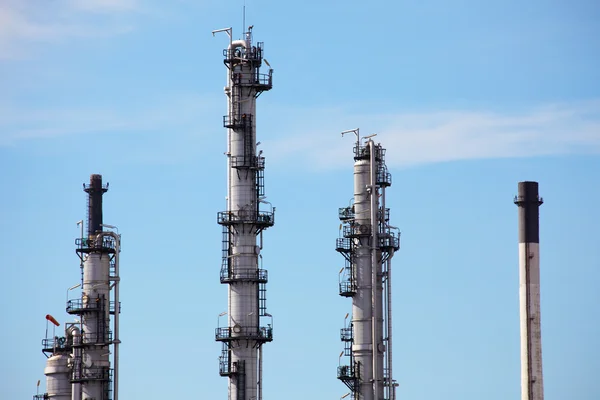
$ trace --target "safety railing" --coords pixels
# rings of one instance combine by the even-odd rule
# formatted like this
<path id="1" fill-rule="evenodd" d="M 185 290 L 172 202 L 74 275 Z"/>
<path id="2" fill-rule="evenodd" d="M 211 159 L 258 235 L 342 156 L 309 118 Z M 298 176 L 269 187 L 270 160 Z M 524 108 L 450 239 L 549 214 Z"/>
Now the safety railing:
<path id="1" fill-rule="evenodd" d="M 250 210 L 240 210 L 236 212 L 226 211 L 218 212 L 217 219 L 218 224 L 229 225 L 237 223 L 250 223 L 258 226 L 265 227 L 274 225 L 274 212 L 262 211 L 257 212 Z"/>
<path id="2" fill-rule="evenodd" d="M 91 298 L 85 302 L 81 299 L 76 299 L 68 300 L 66 308 L 66 312 L 70 314 L 80 314 L 90 312 L 96 312 L 103 309 L 102 299 L 96 298 Z M 115 302 L 110 300 L 109 305 L 109 310 L 110 314 L 115 314 Z M 121 313 L 121 302 L 119 302 L 118 312 Z"/>
<path id="3" fill-rule="evenodd" d="M 343 237 L 348 238 L 353 238 L 361 236 L 366 236 L 370 235 L 371 231 L 371 226 L 366 224 L 351 224 L 343 227 Z"/>
<path id="4" fill-rule="evenodd" d="M 238 362 L 231 362 L 229 356 L 229 350 L 222 350 L 222 354 L 219 358 L 219 374 L 222 376 L 227 376 L 234 375 L 240 372 L 238 366 L 239 366 Z"/>
<path id="5" fill-rule="evenodd" d="M 91 333 L 85 332 L 81 334 L 81 346 L 88 346 L 92 345 L 99 346 L 103 346 L 112 343 L 112 331 L 108 331 L 104 333 L 97 333 L 93 332 Z M 74 346 L 77 347 L 79 346 Z"/>
<path id="6" fill-rule="evenodd" d="M 352 239 L 348 238 L 337 238 L 336 241 L 336 251 L 343 253 L 351 252 L 353 250 Z"/>
<path id="7" fill-rule="evenodd" d="M 237 325 L 233 327 L 220 327 L 215 329 L 215 337 L 216 341 L 223 341 L 228 342 L 228 341 L 245 339 L 249 340 L 253 340 L 261 342 L 270 342 L 273 338 L 273 334 L 272 327 L 244 327 Z"/>
<path id="8" fill-rule="evenodd" d="M 110 236 L 103 236 L 100 238 L 76 238 L 75 243 L 77 247 L 76 251 L 87 252 L 94 250 L 100 250 L 108 252 L 114 252 L 116 247 L 116 242 L 114 238 Z"/>
<path id="9" fill-rule="evenodd" d="M 240 128 L 249 127 L 252 125 L 252 114 L 242 114 L 241 116 L 235 115 L 227 115 L 223 116 L 223 124 L 225 128 L 240 129 Z"/>
<path id="10" fill-rule="evenodd" d="M 389 208 L 385 208 L 382 215 L 382 210 L 381 208 L 377 210 L 377 216 L 378 220 L 388 221 L 389 221 L 390 215 L 390 210 Z"/>
<path id="11" fill-rule="evenodd" d="M 392 178 L 391 173 L 389 173 L 386 166 L 381 164 L 377 171 L 376 178 L 376 184 L 380 186 L 385 187 L 391 186 L 392 182 Z"/>
<path id="12" fill-rule="evenodd" d="M 229 49 L 223 49 L 223 56 L 225 57 L 225 61 L 229 62 L 233 61 L 237 59 L 240 60 L 244 59 L 245 60 L 260 61 L 262 58 L 262 54 L 264 50 L 264 46 L 263 42 L 257 42 L 256 44 L 248 48 L 244 47 L 240 47 Z"/>
<path id="13" fill-rule="evenodd" d="M 342 365 L 338 366 L 338 379 L 345 380 L 353 380 L 358 378 L 355 367 L 350 365 Z"/>
<path id="14" fill-rule="evenodd" d="M 369 146 L 364 144 L 359 145 L 354 145 L 353 150 L 355 155 L 354 160 L 364 159 L 368 159 L 370 156 Z M 385 149 L 379 145 L 375 145 L 375 157 L 376 161 L 380 162 L 384 162 L 385 154 Z"/>
<path id="15" fill-rule="evenodd" d="M 393 250 L 397 251 L 400 247 L 399 232 L 397 237 L 394 233 L 389 233 L 387 234 L 380 234 L 378 237 L 379 244 L 379 248 L 384 251 L 388 251 Z"/>
<path id="16" fill-rule="evenodd" d="M 531 197 L 527 198 L 526 196 L 514 196 L 513 203 L 519 206 L 523 206 L 525 204 L 533 204 L 542 205 L 543 203 L 543 198 L 538 195 L 536 198 Z"/>
<path id="17" fill-rule="evenodd" d="M 353 330 L 351 325 L 350 327 L 342 328 L 340 330 L 340 337 L 341 341 L 352 341 L 353 339 Z"/>
<path id="18" fill-rule="evenodd" d="M 358 365 L 354 366 L 355 365 L 340 365 L 337 369 L 337 378 L 341 380 L 352 392 L 358 390 L 360 377 L 358 371 Z"/>
<path id="19" fill-rule="evenodd" d="M 268 74 L 258 73 L 233 73 L 231 77 L 232 83 L 237 86 L 253 87 L 260 90 L 269 90 L 272 86 L 272 70 L 270 70 Z"/>
<path id="20" fill-rule="evenodd" d="M 33 396 L 33 400 L 48 400 L 49 398 L 48 392 L 43 394 L 37 394 Z"/>
<path id="21" fill-rule="evenodd" d="M 357 291 L 357 287 L 355 281 L 352 279 L 348 280 L 346 280 L 339 283 L 339 292 L 340 296 L 347 297 L 351 297 L 355 295 Z"/>
<path id="22" fill-rule="evenodd" d="M 81 370 L 73 368 L 71 382 L 76 382 L 97 381 L 105 381 L 110 382 L 112 378 L 112 369 L 105 367 L 101 367 L 91 366 L 89 367 L 81 366 Z"/>
<path id="23" fill-rule="evenodd" d="M 223 265 L 220 272 L 220 277 L 221 283 L 226 283 L 235 281 L 237 282 L 244 281 L 249 282 L 266 283 L 268 280 L 268 271 L 263 269 L 247 268 L 232 268 L 231 266 Z"/>
<path id="24" fill-rule="evenodd" d="M 46 352 L 50 352 L 55 350 L 56 349 L 63 349 L 67 348 L 67 338 L 65 337 L 55 337 L 51 338 L 48 338 L 42 339 L 42 350 Z"/>
<path id="25" fill-rule="evenodd" d="M 355 218 L 354 207 L 350 206 L 348 207 L 339 208 L 339 219 L 342 221 L 347 221 Z"/>
<path id="26" fill-rule="evenodd" d="M 264 157 L 250 156 L 231 156 L 231 168 L 245 168 L 260 169 L 264 169 L 265 165 L 265 161 Z"/>

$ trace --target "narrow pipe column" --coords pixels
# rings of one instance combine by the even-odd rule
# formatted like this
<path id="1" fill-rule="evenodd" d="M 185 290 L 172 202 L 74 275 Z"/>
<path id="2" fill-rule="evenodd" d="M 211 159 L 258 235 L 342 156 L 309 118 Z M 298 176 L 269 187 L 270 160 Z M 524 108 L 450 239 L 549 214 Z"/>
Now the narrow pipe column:
<path id="1" fill-rule="evenodd" d="M 374 400 L 374 390 L 373 381 L 375 372 L 374 351 L 373 343 L 377 342 L 374 332 L 375 328 L 373 322 L 375 303 L 373 299 L 373 292 L 376 288 L 376 281 L 374 287 L 374 268 L 372 256 L 373 247 L 371 230 L 373 223 L 371 219 L 371 200 L 377 196 L 371 196 L 371 168 L 369 159 L 368 155 L 357 160 L 354 165 L 354 198 L 355 220 L 354 229 L 357 236 L 353 239 L 355 248 L 354 259 L 354 268 L 356 272 L 356 293 L 353 298 L 352 307 L 353 342 L 352 351 L 355 360 L 358 366 L 357 374 L 360 378 L 359 399 L 364 400 Z"/>
<path id="2" fill-rule="evenodd" d="M 539 206 L 544 202 L 539 196 L 537 182 L 524 181 L 518 183 L 518 194 L 513 201 L 518 207 L 519 231 L 519 265 L 520 287 L 520 319 L 521 341 L 521 400 L 543 400 L 542 352 L 541 343 L 540 286 L 539 245 Z"/>

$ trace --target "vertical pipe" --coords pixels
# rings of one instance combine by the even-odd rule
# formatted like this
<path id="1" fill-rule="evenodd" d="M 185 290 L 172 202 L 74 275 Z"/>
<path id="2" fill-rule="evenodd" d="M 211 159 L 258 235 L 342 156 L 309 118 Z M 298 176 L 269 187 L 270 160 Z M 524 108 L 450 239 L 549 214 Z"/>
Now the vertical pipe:
<path id="1" fill-rule="evenodd" d="M 74 371 L 73 376 L 74 379 L 81 379 L 81 347 L 80 349 L 81 341 L 81 333 L 80 329 L 76 327 L 72 327 L 71 333 L 73 340 L 73 360 L 74 358 L 73 367 Z M 71 400 L 81 400 L 81 382 L 72 382 L 72 393 Z"/>
<path id="2" fill-rule="evenodd" d="M 518 196 L 513 200 L 518 207 L 519 231 L 519 259 L 520 293 L 521 351 L 521 400 L 543 400 L 543 387 L 541 333 L 540 288 L 539 250 L 539 207 L 543 202 L 538 193 L 538 182 L 518 182 Z"/>
<path id="3" fill-rule="evenodd" d="M 387 358 L 388 378 L 389 393 L 390 399 L 388 400 L 394 400 L 393 384 L 392 351 L 392 296 L 391 279 L 392 275 L 391 270 L 392 265 L 391 260 L 394 254 L 394 250 L 392 249 L 388 257 L 387 262 L 386 304 L 387 339 L 387 348 L 386 354 Z M 386 189 L 384 185 L 381 190 L 382 190 L 382 211 L 385 219 L 386 205 Z"/>
<path id="4" fill-rule="evenodd" d="M 388 266 L 387 267 L 388 276 L 387 277 L 387 311 L 388 341 L 387 345 L 388 367 L 388 379 L 390 400 L 395 400 L 394 384 L 392 370 L 393 372 L 392 363 L 392 299 L 391 276 L 392 278 L 391 269 L 391 260 L 394 251 L 392 250 L 390 255 L 387 261 Z"/>
<path id="5" fill-rule="evenodd" d="M 120 313 L 119 292 L 120 281 L 119 268 L 120 239 L 120 235 L 110 232 L 108 233 L 115 238 L 116 247 L 115 252 L 115 278 L 114 297 L 115 305 L 114 328 L 114 385 L 113 400 L 118 400 L 119 390 L 119 346 L 121 342 L 119 338 L 119 317 Z"/>
<path id="6" fill-rule="evenodd" d="M 373 330 L 372 267 L 372 229 L 370 188 L 371 180 L 369 154 L 369 144 L 361 148 L 357 141 L 359 158 L 355 160 L 354 169 L 354 208 L 355 218 L 353 223 L 358 235 L 352 234 L 354 243 L 354 249 L 351 262 L 356 276 L 356 292 L 352 297 L 352 330 L 353 334 L 351 362 L 356 362 L 358 367 L 356 374 L 360 381 L 357 390 L 357 397 L 361 400 L 373 400 L 374 395 L 372 386 L 373 378 L 373 340 L 372 336 Z M 362 227 L 369 229 L 364 233 Z"/>
<path id="7" fill-rule="evenodd" d="M 258 349 L 258 364 L 259 362 L 258 371 L 258 400 L 262 400 L 262 364 L 263 360 L 262 355 L 262 344 Z"/>
<path id="8" fill-rule="evenodd" d="M 375 154 L 376 148 L 373 141 L 369 139 L 370 157 L 370 203 L 371 225 L 371 263 L 372 305 L 372 353 L 373 375 L 373 400 L 380 400 L 378 397 L 378 350 L 377 341 L 378 337 L 377 330 L 378 323 L 377 306 L 377 257 L 378 239 L 377 235 L 378 227 L 377 215 L 378 203 L 376 183 L 376 165 Z"/>
<path id="9" fill-rule="evenodd" d="M 89 194 L 88 201 L 88 237 L 92 237 L 98 231 L 102 231 L 103 214 L 102 203 L 102 194 L 107 191 L 102 185 L 102 175 L 96 174 L 92 174 L 90 177 L 90 184 L 85 191 Z"/>
<path id="10" fill-rule="evenodd" d="M 119 299 L 119 286 L 120 282 L 119 267 L 120 239 L 120 235 L 114 232 L 102 232 L 97 236 L 98 246 L 103 242 L 103 236 L 109 236 L 115 239 L 115 277 L 109 277 L 109 280 L 114 280 L 114 298 L 115 306 L 114 329 L 114 336 L 113 341 L 114 347 L 113 366 L 114 370 L 113 387 L 113 400 L 118 400 L 119 376 L 119 345 L 121 342 L 119 338 L 119 316 L 120 312 Z M 110 296 L 108 299 L 108 306 L 110 309 Z"/>
<path id="11" fill-rule="evenodd" d="M 102 232 L 102 195 L 107 191 L 107 187 L 102 185 L 102 176 L 98 174 L 91 174 L 90 183 L 84 190 L 88 195 L 88 237 L 91 241 L 88 254 L 83 266 L 82 303 L 83 307 L 89 310 L 80 314 L 82 325 L 82 343 L 96 345 L 85 346 L 82 350 L 82 357 L 88 361 L 82 367 L 82 374 L 95 377 L 96 379 L 87 380 L 81 383 L 82 398 L 104 398 L 109 382 L 108 372 L 110 368 L 110 361 L 108 352 L 109 338 L 108 330 L 110 325 L 110 270 L 108 253 L 104 244 L 103 238 L 106 232 Z"/>
<path id="12" fill-rule="evenodd" d="M 231 170 L 231 137 L 232 131 L 229 127 L 227 130 L 227 151 L 226 155 L 227 171 L 227 185 L 228 191 L 226 205 L 226 210 L 229 211 L 231 210 L 231 193 L 229 193 L 230 184 L 231 176 L 230 178 Z M 233 87 L 232 82 L 232 72 L 230 68 L 227 68 L 227 79 L 226 88 L 225 92 L 228 97 L 227 106 L 227 115 L 230 120 L 233 116 L 233 111 L 231 107 L 231 99 Z"/>

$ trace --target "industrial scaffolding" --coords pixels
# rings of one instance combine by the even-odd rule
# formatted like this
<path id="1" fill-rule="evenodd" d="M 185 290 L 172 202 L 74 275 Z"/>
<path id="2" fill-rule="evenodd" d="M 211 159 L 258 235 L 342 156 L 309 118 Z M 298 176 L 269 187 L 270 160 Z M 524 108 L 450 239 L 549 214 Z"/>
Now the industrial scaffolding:
<path id="1" fill-rule="evenodd" d="M 385 149 L 371 140 L 374 135 L 360 138 L 359 128 L 341 133 L 353 133 L 357 136 L 354 148 L 354 195 L 348 207 L 339 208 L 340 236 L 336 242 L 336 250 L 344 256 L 345 265 L 339 272 L 339 295 L 352 298 L 352 312 L 350 322 L 347 314 L 339 336 L 345 347 L 340 356 L 337 377 L 351 390 L 346 396 L 359 400 L 394 400 L 396 384 L 392 375 L 392 314 L 391 259 L 399 247 L 400 232 L 389 224 L 390 209 L 385 207 L 386 189 L 393 183 L 385 162 Z M 342 356 L 348 357 L 348 364 L 342 364 Z"/>
<path id="2" fill-rule="evenodd" d="M 46 380 L 46 393 L 33 395 L 34 400 L 118 400 L 119 354 L 119 316 L 121 309 L 119 298 L 119 259 L 121 235 L 113 231 L 104 231 L 104 228 L 117 229 L 114 226 L 103 224 L 102 196 L 108 189 L 108 184 L 103 185 L 101 175 L 92 174 L 89 185 L 84 184 L 84 190 L 87 194 L 87 224 L 82 220 L 77 223 L 81 226 L 81 235 L 76 240 L 76 252 L 80 258 L 81 282 L 67 289 L 67 298 L 70 291 L 81 287 L 81 293 L 76 299 L 67 299 L 66 312 L 78 317 L 75 322 L 66 323 L 64 336 L 53 335 L 42 340 L 42 352 L 48 358 L 45 370 Z M 61 325 L 53 316 L 47 314 L 46 319 L 56 327 Z"/>
<path id="3" fill-rule="evenodd" d="M 229 378 L 229 400 L 262 400 L 262 345 L 273 340 L 273 318 L 266 310 L 266 285 L 268 278 L 267 270 L 262 268 L 262 231 L 274 225 L 274 208 L 266 200 L 264 188 L 264 176 L 265 160 L 261 151 L 257 153 L 256 130 L 256 99 L 262 93 L 272 88 L 272 68 L 265 75 L 259 71 L 263 61 L 268 64 L 263 58 L 263 42 L 252 43 L 252 25 L 241 40 L 232 40 L 232 28 L 213 31 L 227 33 L 230 43 L 224 51 L 224 63 L 227 68 L 227 81 L 225 92 L 228 99 L 228 113 L 222 119 L 228 134 L 227 163 L 228 188 L 227 209 L 217 213 L 217 221 L 222 227 L 222 261 L 220 275 L 220 283 L 228 285 L 228 310 L 220 314 L 219 318 L 226 316 L 227 324 L 216 328 L 215 339 L 223 344 L 219 361 L 219 374 Z"/>

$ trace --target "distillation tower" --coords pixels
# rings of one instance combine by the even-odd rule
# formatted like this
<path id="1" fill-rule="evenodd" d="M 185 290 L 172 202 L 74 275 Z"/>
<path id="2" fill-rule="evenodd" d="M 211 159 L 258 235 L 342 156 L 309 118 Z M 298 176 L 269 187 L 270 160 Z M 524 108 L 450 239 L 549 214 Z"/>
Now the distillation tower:
<path id="1" fill-rule="evenodd" d="M 518 193 L 513 202 L 518 206 L 519 236 L 520 313 L 521 349 L 521 400 L 543 400 L 542 350 L 541 345 L 541 322 L 540 289 L 539 226 L 539 208 L 543 201 L 539 195 L 537 182 L 524 181 L 518 183 Z"/>
<path id="2" fill-rule="evenodd" d="M 262 232 L 274 224 L 274 208 L 264 198 L 264 172 L 265 160 L 260 151 L 257 155 L 256 128 L 256 98 L 263 92 L 272 89 L 272 68 L 265 74 L 260 73 L 263 58 L 263 42 L 252 43 L 252 26 L 249 26 L 244 39 L 232 41 L 232 28 L 221 29 L 213 32 L 226 32 L 230 38 L 229 46 L 224 51 L 224 63 L 227 68 L 227 81 L 225 92 L 228 99 L 228 113 L 222 119 L 228 134 L 227 163 L 228 187 L 226 210 L 218 213 L 217 220 L 222 227 L 222 263 L 220 273 L 220 282 L 228 285 L 228 310 L 219 316 L 227 316 L 227 325 L 216 329 L 216 341 L 222 342 L 222 351 L 219 360 L 219 374 L 229 378 L 229 400 L 262 400 L 262 345 L 273 340 L 272 316 L 266 312 L 266 295 L 267 271 L 262 268 Z"/>
<path id="3" fill-rule="evenodd" d="M 81 295 L 76 299 L 67 300 L 66 312 L 77 317 L 76 322 L 66 324 L 65 337 L 46 338 L 42 341 L 43 353 L 49 357 L 45 371 L 47 379 L 47 393 L 34 396 L 34 399 L 78 400 L 118 400 L 119 315 L 120 311 L 119 290 L 119 269 L 120 235 L 112 231 L 103 231 L 103 228 L 115 229 L 115 227 L 103 224 L 102 196 L 108 189 L 108 184 L 103 185 L 101 175 L 92 174 L 89 185 L 84 184 L 84 190 L 87 194 L 88 204 L 87 235 L 84 234 L 84 220 L 78 222 L 81 226 L 81 236 L 76 239 L 76 251 L 81 261 L 81 282 L 67 290 L 68 295 L 72 289 L 81 288 Z M 60 325 L 52 316 L 46 316 L 56 326 Z M 112 357 L 112 369 L 110 358 L 111 353 Z"/>
<path id="4" fill-rule="evenodd" d="M 375 135 L 366 137 L 367 141 L 361 141 L 359 128 L 341 133 L 354 133 L 357 139 L 354 149 L 354 196 L 349 206 L 339 209 L 340 235 L 336 242 L 336 250 L 345 257 L 345 265 L 339 272 L 339 295 L 352 298 L 352 312 L 350 322 L 347 315 L 340 335 L 345 349 L 340 355 L 337 377 L 349 388 L 353 400 L 394 400 L 396 382 L 392 378 L 391 260 L 395 251 L 399 250 L 399 230 L 389 224 L 389 210 L 385 204 L 387 187 L 391 186 L 391 176 L 385 163 L 385 149 L 370 138 Z M 349 357 L 349 364 L 342 365 L 341 356 Z"/>

